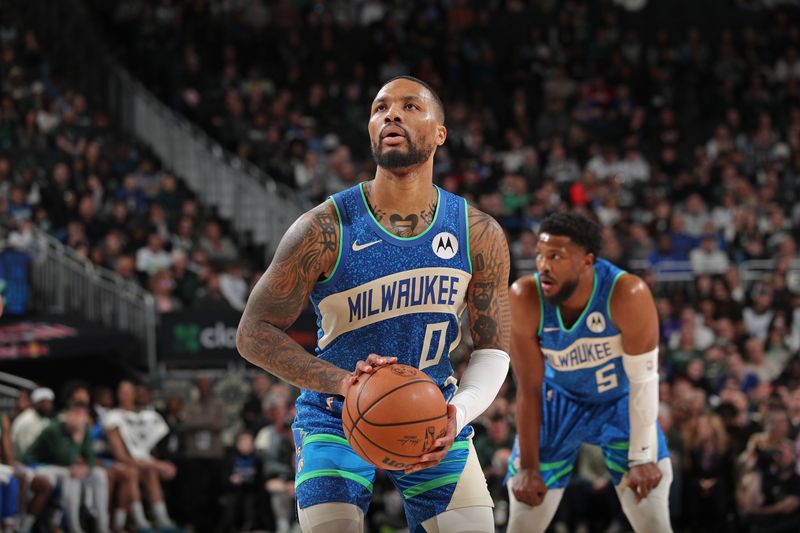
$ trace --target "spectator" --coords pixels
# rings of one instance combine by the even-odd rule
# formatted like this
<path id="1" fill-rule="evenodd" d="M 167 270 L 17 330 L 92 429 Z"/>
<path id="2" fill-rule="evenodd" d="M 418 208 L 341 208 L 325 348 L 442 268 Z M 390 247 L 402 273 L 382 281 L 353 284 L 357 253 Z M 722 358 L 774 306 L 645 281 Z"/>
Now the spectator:
<path id="1" fill-rule="evenodd" d="M 54 421 L 43 430 L 23 456 L 23 461 L 28 464 L 37 464 L 58 467 L 58 483 L 61 487 L 63 504 L 71 532 L 78 533 L 84 531 L 80 518 L 80 509 L 83 491 L 91 495 L 91 511 L 96 523 L 96 531 L 103 533 L 109 532 L 108 500 L 109 490 L 106 471 L 97 465 L 90 437 L 89 416 L 89 405 L 76 401 L 68 406 L 63 419 Z"/>
<path id="2" fill-rule="evenodd" d="M 225 488 L 222 498 L 223 511 L 221 521 L 216 531 L 223 533 L 252 530 L 256 523 L 258 499 L 264 489 L 262 464 L 254 450 L 252 434 L 245 431 L 237 435 L 235 449 L 227 461 L 224 470 L 226 476 L 223 484 Z"/>
<path id="3" fill-rule="evenodd" d="M 775 314 L 772 295 L 768 289 L 764 286 L 755 289 L 753 297 L 753 304 L 745 308 L 743 312 L 744 324 L 747 334 L 755 337 L 764 342 L 767 338 L 769 325 Z"/>
<path id="4" fill-rule="evenodd" d="M 185 406 L 181 428 L 184 442 L 185 471 L 181 473 L 181 486 L 187 491 L 182 495 L 185 509 L 196 509 L 193 513 L 204 524 L 213 524 L 215 520 L 219 490 L 218 481 L 221 475 L 225 453 L 221 437 L 222 430 L 228 427 L 228 417 L 225 405 L 214 395 L 213 382 L 209 377 L 201 377 L 196 380 L 197 399 Z"/>
<path id="5" fill-rule="evenodd" d="M 730 476 L 733 466 L 733 458 L 729 451 L 726 430 L 719 416 L 712 414 L 700 415 L 694 425 L 686 428 L 684 439 L 687 467 L 685 483 L 685 493 L 687 524 L 692 530 L 713 531 L 726 531 L 727 512 L 730 507 L 731 481 Z"/>
<path id="6" fill-rule="evenodd" d="M 749 363 L 748 367 L 750 371 L 758 377 L 759 382 L 766 383 L 771 383 L 780 373 L 782 367 L 777 367 L 770 361 L 766 357 L 764 349 L 764 343 L 760 340 L 756 338 L 749 338 L 745 343 L 745 353 Z"/>
<path id="7" fill-rule="evenodd" d="M 241 417 L 246 430 L 255 433 L 267 423 L 262 415 L 263 405 L 271 386 L 271 381 L 269 375 L 265 373 L 259 373 L 254 376 L 251 381 L 251 391 L 244 403 L 241 412 Z"/>
<path id="8" fill-rule="evenodd" d="M 693 272 L 697 275 L 702 274 L 721 274 L 727 271 L 729 264 L 729 258 L 723 251 L 718 249 L 718 238 L 714 235 L 704 235 L 700 243 L 700 247 L 695 248 L 689 253 L 689 258 Z"/>
<path id="9" fill-rule="evenodd" d="M 18 516 L 17 524 L 3 524 L 12 530 L 16 527 L 19 531 L 29 531 L 43 513 L 52 492 L 53 487 L 46 477 L 37 475 L 27 468 L 13 455 L 10 434 L 11 423 L 8 416 L 4 414 L 0 418 L 0 426 L 2 441 L 0 445 L 1 458 L 0 462 L 4 468 L 3 477 L 7 478 L 5 482 L 10 483 L 12 478 L 16 480 L 19 490 L 19 507 L 24 510 Z M 6 514 L 16 514 L 12 509 Z M 17 502 L 10 501 L 13 508 Z M 28 489 L 32 494 L 29 498 L 27 493 Z"/>
<path id="10" fill-rule="evenodd" d="M 161 270 L 153 274 L 149 280 L 148 287 L 154 298 L 156 309 L 159 313 L 167 313 L 181 309 L 181 302 L 173 295 L 176 285 L 170 270 Z"/>
<path id="11" fill-rule="evenodd" d="M 759 383 L 758 376 L 751 371 L 744 363 L 740 354 L 736 353 L 731 353 L 727 358 L 727 369 L 720 377 L 720 381 L 718 385 L 718 390 L 727 389 L 748 393 L 754 389 Z"/>
<path id="12" fill-rule="evenodd" d="M 255 438 L 254 444 L 264 466 L 264 476 L 266 480 L 266 488 L 270 497 L 272 513 L 276 521 L 276 531 L 282 533 L 287 533 L 290 528 L 291 515 L 289 511 L 294 494 L 294 473 L 291 467 L 293 450 L 291 431 L 291 414 L 287 405 L 289 398 L 285 385 L 277 384 L 272 386 L 270 391 L 264 401 L 263 407 L 268 424 L 259 430 Z"/>
<path id="13" fill-rule="evenodd" d="M 43 386 L 34 390 L 31 394 L 32 405 L 21 412 L 13 421 L 11 427 L 11 437 L 12 449 L 14 457 L 21 458 L 30 446 L 49 423 L 53 413 L 55 396 L 52 390 Z"/>
<path id="14" fill-rule="evenodd" d="M 208 271 L 206 281 L 205 287 L 199 290 L 193 308 L 197 310 L 210 310 L 229 309 L 230 307 L 221 290 L 220 276 L 215 271 Z"/>
<path id="15" fill-rule="evenodd" d="M 139 249 L 136 254 L 136 270 L 151 275 L 159 271 L 168 269 L 171 265 L 171 258 L 168 252 L 165 252 L 163 238 L 157 233 L 151 233 L 148 237 L 147 242 L 147 246 Z"/>
<path id="16" fill-rule="evenodd" d="M 795 452 L 790 443 L 784 441 L 774 452 L 773 467 L 761 472 L 760 489 L 760 497 L 745 509 L 751 520 L 751 531 L 756 533 L 797 531 L 800 526 L 800 477 L 795 470 Z"/>
<path id="17" fill-rule="evenodd" d="M 225 299 L 232 308 L 237 311 L 243 311 L 244 309 L 248 293 L 248 287 L 243 274 L 241 266 L 235 262 L 231 262 L 226 267 L 224 272 L 219 275 L 220 291 Z"/>
<path id="18" fill-rule="evenodd" d="M 182 250 L 178 249 L 172 252 L 172 275 L 175 285 L 173 293 L 179 300 L 182 307 L 187 308 L 192 306 L 200 289 L 202 284 L 198 277 L 190 268 L 188 255 Z"/>
<path id="19" fill-rule="evenodd" d="M 215 221 L 208 221 L 205 226 L 203 236 L 200 240 L 199 245 L 206 253 L 210 261 L 223 263 L 232 261 L 236 259 L 237 252 L 233 243 L 229 238 L 222 235 L 220 224 Z"/>
<path id="20" fill-rule="evenodd" d="M 109 448 L 115 460 L 128 467 L 128 473 L 136 472 L 131 476 L 130 493 L 132 518 L 137 528 L 147 528 L 151 527 L 145 515 L 139 488 L 139 479 L 144 484 L 155 520 L 155 525 L 159 528 L 168 528 L 174 525 L 168 513 L 161 484 L 163 480 L 170 480 L 175 477 L 176 469 L 172 463 L 155 459 L 151 453 L 155 446 L 169 431 L 167 424 L 159 414 L 150 409 L 136 410 L 134 385 L 128 381 L 121 381 L 117 392 L 118 408 L 109 411 L 103 419 L 103 427 L 108 439 Z"/>

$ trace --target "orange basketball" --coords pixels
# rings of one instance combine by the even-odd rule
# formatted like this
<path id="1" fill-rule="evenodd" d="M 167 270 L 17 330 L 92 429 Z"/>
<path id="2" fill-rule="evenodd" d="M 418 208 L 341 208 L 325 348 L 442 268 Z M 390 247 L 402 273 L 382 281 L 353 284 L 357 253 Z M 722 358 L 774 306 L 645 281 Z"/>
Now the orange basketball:
<path id="1" fill-rule="evenodd" d="M 406 365 L 393 364 L 378 368 L 371 374 L 363 376 L 349 391 L 345 399 L 342 416 L 344 433 L 353 449 L 365 460 L 380 468 L 387 470 L 402 470 L 417 463 L 419 457 L 431 449 L 435 440 L 446 433 L 447 421 L 447 406 L 441 391 L 431 378 L 417 369 Z"/>

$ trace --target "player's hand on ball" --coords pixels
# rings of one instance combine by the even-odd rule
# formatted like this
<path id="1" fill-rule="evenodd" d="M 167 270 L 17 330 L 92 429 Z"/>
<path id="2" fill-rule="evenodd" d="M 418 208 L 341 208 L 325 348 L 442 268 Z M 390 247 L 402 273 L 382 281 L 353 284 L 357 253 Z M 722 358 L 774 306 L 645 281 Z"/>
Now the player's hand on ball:
<path id="1" fill-rule="evenodd" d="M 539 471 L 532 468 L 523 468 L 518 471 L 516 475 L 512 478 L 511 485 L 514 496 L 518 501 L 533 506 L 541 504 L 547 492 L 547 487 Z"/>
<path id="2" fill-rule="evenodd" d="M 370 354 L 365 361 L 360 359 L 356 364 L 356 367 L 354 371 L 346 376 L 346 378 L 343 382 L 340 394 L 346 396 L 347 392 L 352 385 L 356 384 L 360 376 L 364 374 L 370 374 L 379 367 L 395 363 L 397 362 L 397 357 L 387 357 L 376 354 Z"/>
<path id="3" fill-rule="evenodd" d="M 420 457 L 420 462 L 405 470 L 406 474 L 432 467 L 440 463 L 449 452 L 456 436 L 456 407 L 451 404 L 447 404 L 447 430 L 445 435 L 434 441 L 433 448 L 428 452 Z"/>
<path id="4" fill-rule="evenodd" d="M 662 474 L 656 463 L 646 463 L 648 464 L 638 465 L 631 468 L 628 473 L 628 485 L 635 495 L 638 502 L 647 497 L 652 490 L 658 485 L 662 478 Z"/>

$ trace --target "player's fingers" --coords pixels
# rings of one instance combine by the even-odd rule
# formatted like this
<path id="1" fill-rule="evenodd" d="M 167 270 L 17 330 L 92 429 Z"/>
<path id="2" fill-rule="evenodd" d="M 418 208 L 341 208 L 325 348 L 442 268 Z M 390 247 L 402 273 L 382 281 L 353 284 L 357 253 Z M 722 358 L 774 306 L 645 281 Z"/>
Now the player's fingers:
<path id="1" fill-rule="evenodd" d="M 368 363 L 364 361 L 358 361 L 356 364 L 356 372 L 363 373 L 369 373 L 372 371 L 373 367 Z"/>
<path id="2" fill-rule="evenodd" d="M 367 357 L 367 362 L 374 365 L 379 366 L 393 363 L 397 361 L 397 357 L 388 357 L 377 354 L 372 353 Z"/>
<path id="3" fill-rule="evenodd" d="M 523 489 L 515 488 L 513 490 L 515 498 L 519 501 L 528 505 L 534 506 L 538 504 L 535 503 L 534 495 L 530 491 Z"/>
<path id="4" fill-rule="evenodd" d="M 640 501 L 639 484 L 633 480 L 629 480 L 628 485 L 630 489 L 634 494 L 637 502 Z"/>
<path id="5" fill-rule="evenodd" d="M 434 461 L 437 463 L 441 461 L 447 454 L 450 448 L 439 451 L 432 451 L 420 457 L 420 463 L 432 462 Z"/>

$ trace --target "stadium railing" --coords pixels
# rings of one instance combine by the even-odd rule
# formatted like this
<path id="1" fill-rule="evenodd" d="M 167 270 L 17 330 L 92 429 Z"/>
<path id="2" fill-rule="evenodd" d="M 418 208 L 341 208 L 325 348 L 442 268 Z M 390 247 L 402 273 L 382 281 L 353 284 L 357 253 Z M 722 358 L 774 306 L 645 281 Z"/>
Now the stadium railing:
<path id="1" fill-rule="evenodd" d="M 96 33 L 85 5 L 79 0 L 28 0 L 24 2 L 11 2 L 10 9 L 17 9 L 22 18 L 45 43 L 50 64 L 57 65 L 60 73 L 68 76 L 74 87 L 87 95 L 93 107 L 105 107 L 119 127 L 153 150 L 164 166 L 186 182 L 206 205 L 216 208 L 219 215 L 231 221 L 234 230 L 239 236 L 265 248 L 265 262 L 270 259 L 283 233 L 299 215 L 310 207 L 310 202 L 296 190 L 277 182 L 256 166 L 224 150 L 219 143 L 165 105 L 125 70 L 108 51 L 108 47 Z"/>
<path id="2" fill-rule="evenodd" d="M 151 374 L 157 370 L 157 315 L 153 295 L 134 282 L 125 280 L 115 272 L 95 265 L 72 249 L 45 232 L 35 229 L 35 244 L 30 252 L 32 256 L 32 282 L 34 303 L 37 309 L 43 312 L 78 316 L 91 322 L 132 334 L 140 343 L 146 355 L 146 363 Z"/>

